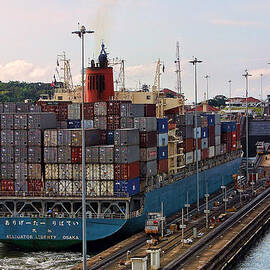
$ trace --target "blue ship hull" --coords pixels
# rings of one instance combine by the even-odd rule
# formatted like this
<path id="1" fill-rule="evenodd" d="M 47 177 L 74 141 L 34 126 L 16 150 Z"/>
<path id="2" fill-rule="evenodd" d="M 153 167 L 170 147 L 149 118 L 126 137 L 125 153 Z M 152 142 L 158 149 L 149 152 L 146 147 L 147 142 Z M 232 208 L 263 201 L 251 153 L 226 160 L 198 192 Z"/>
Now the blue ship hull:
<path id="1" fill-rule="evenodd" d="M 183 179 L 147 193 L 145 195 L 145 203 L 143 212 L 140 216 L 128 219 L 87 219 L 87 241 L 93 241 L 102 239 L 116 235 L 126 235 L 143 230 L 148 212 L 160 211 L 162 201 L 164 205 L 164 212 L 165 216 L 169 216 L 177 212 L 182 208 L 186 202 L 187 191 L 189 195 L 189 203 L 192 204 L 196 202 L 196 174 Z M 14 218 L 10 217 L 8 218 L 0 218 L 0 241 L 11 243 L 21 246 L 40 249 L 47 248 L 63 249 L 80 242 L 82 238 L 81 231 L 82 226 L 81 219 L 73 218 L 28 218 L 20 217 Z M 241 162 L 241 157 L 234 160 L 209 169 L 199 174 L 200 184 L 200 198 L 203 198 L 207 190 L 210 194 L 219 190 L 222 184 L 227 185 L 232 182 L 232 175 L 237 173 Z"/>

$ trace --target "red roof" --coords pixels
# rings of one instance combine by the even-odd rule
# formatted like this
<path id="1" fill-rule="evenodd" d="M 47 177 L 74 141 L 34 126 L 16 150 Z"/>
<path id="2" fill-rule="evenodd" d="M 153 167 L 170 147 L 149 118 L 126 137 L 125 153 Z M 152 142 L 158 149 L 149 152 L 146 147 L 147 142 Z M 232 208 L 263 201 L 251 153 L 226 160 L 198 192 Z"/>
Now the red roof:
<path id="1" fill-rule="evenodd" d="M 207 105 L 207 112 L 216 112 L 220 110 L 212 106 L 207 104 L 206 107 Z M 203 105 L 198 105 L 197 107 L 197 111 L 202 112 L 203 112 Z M 186 111 L 192 112 L 190 111 L 195 111 L 195 108 L 193 108 Z"/>
<path id="2" fill-rule="evenodd" d="M 249 103 L 250 103 L 254 102 L 252 103 L 257 103 L 261 102 L 261 101 L 257 99 L 252 97 L 248 97 L 247 99 Z M 235 98 L 228 99 L 228 101 L 231 100 L 231 101 L 240 99 L 240 102 L 244 103 L 246 102 L 246 98 L 240 97 L 233 97 Z"/>
<path id="3" fill-rule="evenodd" d="M 161 92 L 165 94 L 165 96 L 169 94 L 170 95 L 178 97 L 180 97 L 182 96 L 178 93 L 169 89 L 165 88 L 164 89 L 159 92 Z"/>

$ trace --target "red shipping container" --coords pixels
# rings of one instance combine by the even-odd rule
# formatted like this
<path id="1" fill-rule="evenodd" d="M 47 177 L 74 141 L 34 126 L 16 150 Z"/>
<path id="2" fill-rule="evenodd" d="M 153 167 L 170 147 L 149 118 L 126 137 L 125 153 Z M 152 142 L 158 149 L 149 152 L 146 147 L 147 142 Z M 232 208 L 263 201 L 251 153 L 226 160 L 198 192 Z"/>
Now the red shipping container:
<path id="1" fill-rule="evenodd" d="M 159 160 L 158 163 L 158 173 L 167 173 L 168 171 L 168 159 L 163 159 L 165 160 Z"/>
<path id="2" fill-rule="evenodd" d="M 100 130 L 100 144 L 105 145 L 107 142 L 107 130 Z"/>
<path id="3" fill-rule="evenodd" d="M 237 127 L 236 131 L 237 141 L 240 141 L 241 139 L 241 127 L 240 123 L 237 123 L 237 124 L 236 128 Z"/>
<path id="4" fill-rule="evenodd" d="M 14 180 L 1 180 L 1 195 L 3 196 L 7 196 L 14 195 L 15 188 L 14 184 Z"/>
<path id="5" fill-rule="evenodd" d="M 29 180 L 27 181 L 28 183 L 28 192 L 30 196 L 35 195 L 40 195 L 43 190 L 43 181 L 41 180 Z"/>
<path id="6" fill-rule="evenodd" d="M 198 140 L 198 149 L 201 149 L 201 139 L 200 138 L 196 139 Z M 194 138 L 193 143 L 193 149 L 196 149 L 196 141 Z M 187 152 L 189 152 L 188 150 Z"/>
<path id="7" fill-rule="evenodd" d="M 226 152 L 229 153 L 232 151 L 232 146 L 231 141 L 227 141 L 226 146 Z"/>
<path id="8" fill-rule="evenodd" d="M 94 103 L 85 103 L 84 106 L 84 116 L 85 120 L 93 120 L 94 118 Z"/>
<path id="9" fill-rule="evenodd" d="M 144 107 L 144 116 L 147 117 L 156 117 L 156 105 L 154 104 L 145 104 Z"/>
<path id="10" fill-rule="evenodd" d="M 120 129 L 120 116 L 118 115 L 109 115 L 107 118 L 107 129 L 110 130 Z"/>
<path id="11" fill-rule="evenodd" d="M 201 152 L 201 159 L 204 160 L 208 159 L 209 155 L 209 149 L 202 149 Z"/>
<path id="12" fill-rule="evenodd" d="M 120 104 L 123 102 L 119 101 L 108 101 L 107 104 L 107 115 L 120 115 Z"/>
<path id="13" fill-rule="evenodd" d="M 139 133 L 140 139 L 140 147 L 143 148 L 148 148 L 157 146 L 157 135 L 156 131 L 152 131 L 154 132 L 141 132 Z"/>
<path id="14" fill-rule="evenodd" d="M 193 144 L 194 146 L 193 138 L 187 138 L 189 139 L 185 139 L 184 138 L 183 143 L 184 152 L 190 152 L 194 150 Z"/>
<path id="15" fill-rule="evenodd" d="M 71 162 L 74 163 L 81 163 L 82 161 L 82 148 L 80 147 L 72 147 L 71 150 Z"/>
<path id="16" fill-rule="evenodd" d="M 233 131 L 231 132 L 232 136 L 231 134 L 232 138 L 232 142 L 236 142 L 237 140 L 237 131 Z"/>
<path id="17" fill-rule="evenodd" d="M 221 136 L 221 143 L 224 143 L 222 144 L 229 142 L 231 142 L 231 132 L 224 132 L 226 133 L 222 133 Z"/>
<path id="18" fill-rule="evenodd" d="M 231 147 L 231 151 L 236 151 L 237 149 L 237 143 L 236 142 L 232 142 Z"/>
<path id="19" fill-rule="evenodd" d="M 135 162 L 128 164 L 115 164 L 114 167 L 114 176 L 115 180 L 126 180 L 133 179 L 139 177 L 140 173 L 140 162 L 138 161 L 139 162 Z"/>

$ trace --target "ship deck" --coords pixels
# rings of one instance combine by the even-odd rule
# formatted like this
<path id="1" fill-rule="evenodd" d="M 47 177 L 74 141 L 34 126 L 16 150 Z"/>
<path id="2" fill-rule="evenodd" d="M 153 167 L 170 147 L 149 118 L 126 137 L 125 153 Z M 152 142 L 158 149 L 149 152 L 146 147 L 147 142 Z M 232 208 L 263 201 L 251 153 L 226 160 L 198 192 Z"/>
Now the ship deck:
<path id="1" fill-rule="evenodd" d="M 82 200 L 82 197 L 78 196 L 79 197 L 48 197 L 38 196 L 40 197 L 34 196 L 0 196 L 0 201 L 5 201 L 10 200 L 14 201 L 18 200 L 37 201 L 63 201 L 78 201 Z M 131 197 L 87 197 L 86 200 L 89 201 L 130 201 L 131 199 Z"/>

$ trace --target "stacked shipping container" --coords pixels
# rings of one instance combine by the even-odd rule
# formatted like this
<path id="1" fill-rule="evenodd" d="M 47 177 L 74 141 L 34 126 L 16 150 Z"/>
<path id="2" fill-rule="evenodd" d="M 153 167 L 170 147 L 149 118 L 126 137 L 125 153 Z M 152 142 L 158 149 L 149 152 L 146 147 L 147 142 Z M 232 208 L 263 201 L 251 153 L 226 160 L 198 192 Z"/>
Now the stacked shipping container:
<path id="1" fill-rule="evenodd" d="M 56 118 L 54 113 L 40 113 L 41 110 L 39 106 L 33 104 L 17 103 L 5 103 L 1 108 L 0 126 L 1 140 L 1 190 L 3 195 L 13 195 L 15 194 L 21 196 L 25 194 L 35 195 L 40 194 L 43 188 L 42 177 L 42 131 L 46 128 L 56 128 Z"/>
<path id="2" fill-rule="evenodd" d="M 41 107 L 31 104 L 18 104 L 10 103 L 0 104 L 1 122 L 1 191 L 9 195 L 16 194 L 21 195 L 28 191 L 33 195 L 39 193 L 44 189 L 47 196 L 81 196 L 81 180 L 82 145 L 81 138 L 81 121 L 82 109 L 81 104 L 66 102 L 40 102 Z M 126 101 L 110 101 L 108 102 L 85 103 L 84 109 L 86 136 L 86 168 L 87 196 L 132 196 L 143 190 L 148 183 L 153 183 L 154 179 L 161 175 L 168 173 L 168 118 L 156 119 L 156 104 L 132 104 Z M 220 122 L 220 114 L 198 114 L 197 119 L 198 126 L 195 130 L 195 123 L 194 114 L 188 112 L 184 115 L 174 115 L 173 125 L 176 129 L 177 135 L 183 138 L 183 144 L 179 145 L 175 144 L 175 148 L 170 155 L 178 157 L 179 148 L 183 148 L 186 165 L 196 162 L 195 141 L 196 132 L 198 140 L 198 161 L 206 160 L 241 148 L 240 141 L 240 125 L 233 122 Z"/>

